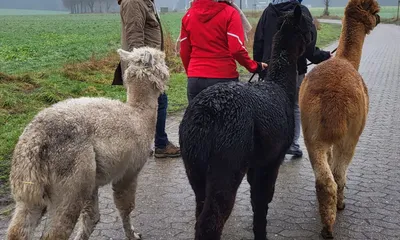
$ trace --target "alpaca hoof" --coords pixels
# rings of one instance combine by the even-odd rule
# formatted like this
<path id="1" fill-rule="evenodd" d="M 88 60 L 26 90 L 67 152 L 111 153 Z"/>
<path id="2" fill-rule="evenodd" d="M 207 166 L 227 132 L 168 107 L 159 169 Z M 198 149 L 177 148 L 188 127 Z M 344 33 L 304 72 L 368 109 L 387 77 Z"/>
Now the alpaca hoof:
<path id="1" fill-rule="evenodd" d="M 338 204 L 337 207 L 338 210 L 344 210 L 345 208 L 345 203 L 341 203 L 343 204 Z"/>
<path id="2" fill-rule="evenodd" d="M 142 234 L 134 231 L 131 231 L 131 234 L 125 239 L 128 240 L 141 240 L 142 238 Z"/>
<path id="3" fill-rule="evenodd" d="M 264 235 L 260 236 L 255 235 L 255 236 L 254 240 L 268 240 L 267 236 Z"/>
<path id="4" fill-rule="evenodd" d="M 133 240 L 141 240 L 142 238 L 142 234 L 140 233 L 134 232 L 133 236 Z"/>
<path id="5" fill-rule="evenodd" d="M 322 235 L 323 239 L 333 239 L 334 237 L 333 238 L 333 233 L 330 231 L 329 231 L 324 227 L 321 232 L 321 237 Z"/>

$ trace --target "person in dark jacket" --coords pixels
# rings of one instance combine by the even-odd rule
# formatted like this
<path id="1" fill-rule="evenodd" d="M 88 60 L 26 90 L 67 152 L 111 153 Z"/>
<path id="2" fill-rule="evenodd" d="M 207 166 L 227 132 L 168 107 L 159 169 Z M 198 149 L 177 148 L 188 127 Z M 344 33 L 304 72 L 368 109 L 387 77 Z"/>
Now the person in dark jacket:
<path id="1" fill-rule="evenodd" d="M 268 64 L 271 56 L 272 42 L 274 34 L 278 31 L 277 26 L 278 18 L 287 12 L 294 10 L 296 6 L 300 4 L 302 11 L 309 16 L 310 24 L 312 24 L 312 30 L 313 40 L 307 48 L 305 53 L 298 60 L 297 66 L 298 70 L 297 89 L 297 100 L 295 103 L 295 133 L 293 142 L 287 153 L 295 156 L 296 157 L 302 157 L 303 154 L 301 150 L 298 142 L 300 135 L 300 112 L 298 102 L 298 93 L 302 82 L 307 72 L 307 58 L 312 64 L 317 64 L 330 58 L 331 57 L 331 53 L 327 51 L 323 51 L 316 47 L 317 36 L 317 32 L 316 28 L 312 22 L 312 16 L 308 8 L 301 4 L 302 0 L 274 0 L 264 11 L 258 22 L 254 38 L 253 53 L 253 60 L 260 62 L 264 62 Z M 264 74 L 259 74 L 259 78 L 263 79 L 266 75 L 268 69 L 262 73 Z"/>

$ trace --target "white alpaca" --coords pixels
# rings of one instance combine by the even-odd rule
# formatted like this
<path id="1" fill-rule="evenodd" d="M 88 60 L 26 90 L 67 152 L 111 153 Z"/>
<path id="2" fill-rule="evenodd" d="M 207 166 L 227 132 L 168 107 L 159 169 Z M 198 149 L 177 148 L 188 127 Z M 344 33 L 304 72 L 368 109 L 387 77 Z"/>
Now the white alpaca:
<path id="1" fill-rule="evenodd" d="M 158 97 L 165 89 L 169 76 L 164 53 L 152 48 L 142 47 L 129 52 L 118 50 L 121 60 L 128 62 L 128 67 L 124 74 L 124 84 L 127 90 L 127 103 L 103 98 L 82 98 L 65 100 L 41 111 L 24 130 L 15 148 L 11 166 L 10 181 L 16 208 L 8 230 L 8 240 L 30 239 L 42 216 L 47 210 L 51 218 L 49 229 L 44 235 L 42 239 L 68 239 L 71 234 L 79 216 L 81 216 L 77 239 L 88 239 L 100 217 L 98 205 L 98 188 L 111 182 L 114 193 L 114 201 L 120 213 L 127 239 L 140 239 L 140 234 L 136 233 L 130 223 L 130 214 L 135 206 L 135 195 L 138 175 L 148 158 L 148 152 L 154 138 L 158 101 Z"/>

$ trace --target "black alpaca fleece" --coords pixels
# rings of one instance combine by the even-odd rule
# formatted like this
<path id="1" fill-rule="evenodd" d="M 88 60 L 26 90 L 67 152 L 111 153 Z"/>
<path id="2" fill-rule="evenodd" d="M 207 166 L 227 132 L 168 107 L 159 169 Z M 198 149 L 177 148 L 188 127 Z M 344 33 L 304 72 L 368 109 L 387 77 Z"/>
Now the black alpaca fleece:
<path id="1" fill-rule="evenodd" d="M 273 200 L 274 188 L 280 165 L 284 158 L 286 151 L 292 142 L 294 133 L 294 116 L 293 112 L 297 72 L 296 65 L 298 57 L 303 53 L 306 45 L 311 41 L 309 20 L 303 15 L 300 7 L 296 7 L 294 11 L 284 16 L 280 24 L 280 29 L 274 37 L 272 57 L 266 81 L 254 84 L 248 84 L 236 82 L 217 84 L 202 91 L 190 104 L 185 113 L 179 129 L 181 151 L 188 178 L 196 197 L 196 217 L 195 240 L 215 240 L 220 239 L 224 225 L 232 210 L 237 190 L 247 171 L 247 179 L 251 187 L 251 201 L 254 214 L 253 229 L 256 240 L 266 240 L 266 217 L 268 209 L 268 204 Z"/>

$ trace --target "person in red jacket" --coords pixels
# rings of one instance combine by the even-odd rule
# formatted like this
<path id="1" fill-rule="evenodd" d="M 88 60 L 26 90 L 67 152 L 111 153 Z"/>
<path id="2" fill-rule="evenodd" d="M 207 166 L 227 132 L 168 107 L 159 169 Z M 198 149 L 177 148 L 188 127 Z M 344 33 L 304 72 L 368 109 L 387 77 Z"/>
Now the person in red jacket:
<path id="1" fill-rule="evenodd" d="M 179 42 L 180 52 L 180 56 L 188 78 L 188 97 L 189 103 L 199 93 L 206 88 L 217 83 L 232 81 L 239 81 L 239 75 L 235 60 L 241 65 L 245 67 L 250 73 L 260 72 L 268 65 L 264 63 L 259 63 L 251 59 L 244 45 L 244 40 L 245 36 L 243 24 L 244 15 L 238 9 L 231 1 L 201 0 L 194 0 L 191 7 L 186 13 L 182 19 L 182 24 Z"/>

